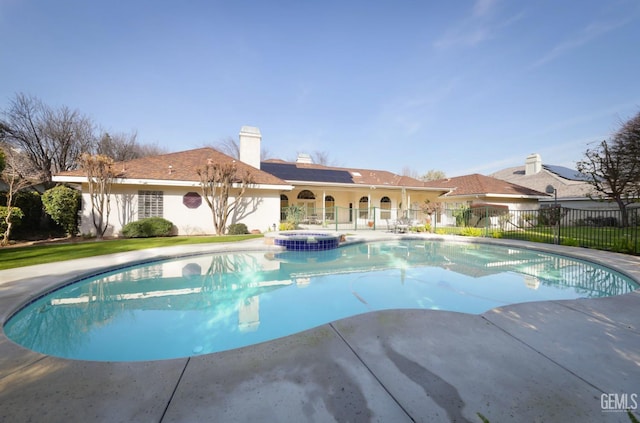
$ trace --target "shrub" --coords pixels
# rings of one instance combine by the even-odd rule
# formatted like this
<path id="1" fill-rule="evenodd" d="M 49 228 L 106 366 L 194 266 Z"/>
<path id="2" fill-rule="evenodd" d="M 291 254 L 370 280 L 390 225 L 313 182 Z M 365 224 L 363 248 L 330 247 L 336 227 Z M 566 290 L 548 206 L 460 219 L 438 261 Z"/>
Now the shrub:
<path id="1" fill-rule="evenodd" d="M 568 238 L 563 238 L 561 241 L 561 245 L 568 246 L 572 246 L 576 247 L 580 246 L 580 242 L 576 239 L 575 238 L 567 237 Z"/>
<path id="2" fill-rule="evenodd" d="M 464 227 L 468 226 L 472 214 L 471 211 L 471 207 L 461 206 L 452 213 L 456 220 L 456 227 Z"/>
<path id="3" fill-rule="evenodd" d="M 14 228 L 20 224 L 24 215 L 21 209 L 17 207 L 11 207 L 11 222 Z M 7 213 L 8 215 L 9 208 L 5 206 L 0 206 L 0 237 L 4 234 L 7 229 L 6 219 Z"/>
<path id="4" fill-rule="evenodd" d="M 81 196 L 80 192 L 76 190 L 63 185 L 60 185 L 46 191 L 42 196 L 42 202 L 46 213 L 50 215 L 52 219 L 62 227 L 68 236 L 72 236 L 77 233 L 78 223 L 78 213 L 80 206 L 80 200 Z"/>
<path id="5" fill-rule="evenodd" d="M 294 230 L 295 228 L 295 224 L 291 222 L 281 222 L 279 226 L 279 230 L 281 231 Z"/>
<path id="6" fill-rule="evenodd" d="M 249 232 L 247 226 L 243 223 L 238 223 L 234 224 L 231 224 L 228 228 L 227 233 L 230 235 L 239 235 L 248 234 Z"/>
<path id="7" fill-rule="evenodd" d="M 31 229 L 38 228 L 41 220 L 43 206 L 40 193 L 36 191 L 26 190 L 22 190 L 17 193 L 13 202 L 13 206 L 20 208 L 24 214 L 24 218 L 22 220 L 22 225 L 30 227 Z"/>
<path id="8" fill-rule="evenodd" d="M 483 230 L 482 228 L 465 227 L 461 230 L 460 234 L 463 236 L 472 236 L 477 237 L 482 236 Z"/>
<path id="9" fill-rule="evenodd" d="M 159 237 L 170 236 L 172 233 L 173 226 L 172 222 L 160 217 L 152 217 L 148 218 L 144 218 L 134 222 L 131 222 L 125 225 L 122 230 L 122 234 L 126 237 L 131 238 L 136 238 Z"/>
<path id="10" fill-rule="evenodd" d="M 296 229 L 301 220 L 305 213 L 305 208 L 299 205 L 289 205 L 285 210 L 286 218 L 286 222 L 288 225 L 292 225 L 291 229 Z"/>
<path id="11" fill-rule="evenodd" d="M 618 238 L 613 241 L 612 251 L 616 252 L 625 253 L 632 253 L 636 250 L 633 242 L 631 238 L 627 236 L 622 237 Z"/>

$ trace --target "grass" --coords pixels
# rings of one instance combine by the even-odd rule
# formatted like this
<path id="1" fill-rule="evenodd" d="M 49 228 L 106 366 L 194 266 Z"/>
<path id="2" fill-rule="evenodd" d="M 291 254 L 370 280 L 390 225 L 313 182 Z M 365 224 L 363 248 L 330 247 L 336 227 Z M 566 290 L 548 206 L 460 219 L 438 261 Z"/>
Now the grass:
<path id="1" fill-rule="evenodd" d="M 61 261 L 110 254 L 160 247 L 195 244 L 222 242 L 233 242 L 260 237 L 263 235 L 232 235 L 230 236 L 211 236 L 146 238 L 105 240 L 99 241 L 84 241 L 72 243 L 63 243 L 6 248 L 0 248 L 0 270 Z"/>
<path id="2" fill-rule="evenodd" d="M 637 227 L 628 227 L 624 228 L 610 227 L 570 226 L 563 226 L 560 231 L 560 244 L 570 246 L 583 247 L 632 254 L 640 254 L 640 235 Z M 490 229 L 488 236 L 510 239 L 517 239 L 543 243 L 553 243 L 555 239 L 555 227 L 539 226 L 520 231 L 501 231 Z M 435 232 L 439 234 L 477 236 L 484 236 L 484 228 L 450 227 L 438 227 Z M 471 233 L 469 229 L 480 229 L 481 233 Z"/>
<path id="3" fill-rule="evenodd" d="M 638 239 L 638 229 L 634 227 L 619 228 L 611 227 L 563 226 L 560 231 L 560 243 L 564 245 L 577 246 L 632 254 L 636 254 L 640 253 L 640 243 Z M 554 242 L 554 227 L 537 227 L 521 232 L 511 232 L 507 231 L 503 233 L 503 238 L 511 238 L 522 239 L 540 242 Z"/>

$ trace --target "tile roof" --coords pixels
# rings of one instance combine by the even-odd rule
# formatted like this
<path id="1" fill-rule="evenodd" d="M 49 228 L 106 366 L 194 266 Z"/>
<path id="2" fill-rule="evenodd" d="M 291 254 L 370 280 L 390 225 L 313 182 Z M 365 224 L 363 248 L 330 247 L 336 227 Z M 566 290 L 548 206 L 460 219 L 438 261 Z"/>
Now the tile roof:
<path id="1" fill-rule="evenodd" d="M 164 181 L 189 181 L 200 182 L 196 170 L 205 166 L 209 158 L 215 162 L 228 162 L 235 161 L 240 172 L 247 171 L 254 176 L 255 184 L 282 185 L 288 185 L 285 181 L 271 174 L 253 167 L 211 148 L 201 148 L 186 151 L 146 157 L 123 162 L 116 162 L 114 166 L 119 178 L 132 179 L 142 179 Z M 61 172 L 56 176 L 85 176 L 81 170 Z"/>
<path id="2" fill-rule="evenodd" d="M 479 174 L 472 174 L 426 182 L 430 186 L 452 189 L 453 191 L 445 196 L 447 197 L 458 196 L 481 195 L 502 195 L 522 197 L 522 196 L 541 197 L 548 197 L 546 193 L 529 188 L 492 177 Z"/>

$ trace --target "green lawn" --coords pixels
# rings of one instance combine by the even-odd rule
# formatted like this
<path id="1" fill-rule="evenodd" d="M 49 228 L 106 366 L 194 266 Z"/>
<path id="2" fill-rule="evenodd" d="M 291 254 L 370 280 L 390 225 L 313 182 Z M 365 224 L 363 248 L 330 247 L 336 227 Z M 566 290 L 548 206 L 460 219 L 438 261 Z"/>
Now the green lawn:
<path id="1" fill-rule="evenodd" d="M 637 227 L 627 227 L 623 228 L 611 227 L 576 226 L 561 227 L 559 243 L 563 245 L 584 247 L 630 254 L 640 254 L 640 235 Z M 537 226 L 518 231 L 504 231 L 489 229 L 488 237 L 496 237 L 508 239 L 517 239 L 545 243 L 555 243 L 555 228 L 547 226 Z M 470 228 L 463 227 L 442 227 L 436 229 L 436 233 L 455 235 L 470 235 L 464 232 Z"/>
<path id="2" fill-rule="evenodd" d="M 47 245 L 39 245 L 20 247 L 0 248 L 0 270 L 39 264 L 49 263 L 94 256 L 131 251 L 160 247 L 193 244 L 221 242 L 232 242 L 261 237 L 263 235 L 234 235 L 229 236 L 166 237 L 160 238 L 121 239 L 97 241 L 85 241 L 73 243 L 63 243 Z"/>
<path id="3" fill-rule="evenodd" d="M 560 232 L 560 244 L 572 246 L 576 246 L 606 250 L 625 253 L 636 254 L 640 253 L 640 241 L 638 238 L 638 229 L 634 227 L 619 228 L 615 227 L 599 227 L 577 226 L 572 226 L 568 227 L 561 227 Z M 537 227 L 523 232 L 503 232 L 503 238 L 516 238 L 539 242 L 553 242 L 555 234 L 553 227 Z"/>

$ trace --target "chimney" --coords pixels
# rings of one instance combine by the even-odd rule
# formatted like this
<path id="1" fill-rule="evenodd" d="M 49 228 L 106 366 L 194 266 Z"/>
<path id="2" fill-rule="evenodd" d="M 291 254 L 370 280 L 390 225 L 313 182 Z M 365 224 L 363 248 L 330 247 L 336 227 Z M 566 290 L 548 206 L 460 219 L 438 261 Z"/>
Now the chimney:
<path id="1" fill-rule="evenodd" d="M 542 165 L 541 156 L 536 153 L 528 155 L 525 162 L 525 176 L 533 175 L 539 173 L 542 169 Z"/>
<path id="2" fill-rule="evenodd" d="M 261 142 L 261 134 L 259 128 L 248 126 L 242 126 L 239 134 L 240 154 L 240 160 L 245 163 L 254 167 L 260 170 Z"/>
<path id="3" fill-rule="evenodd" d="M 299 153 L 297 158 L 296 163 L 307 164 L 313 164 L 313 161 L 310 155 L 305 153 Z"/>

